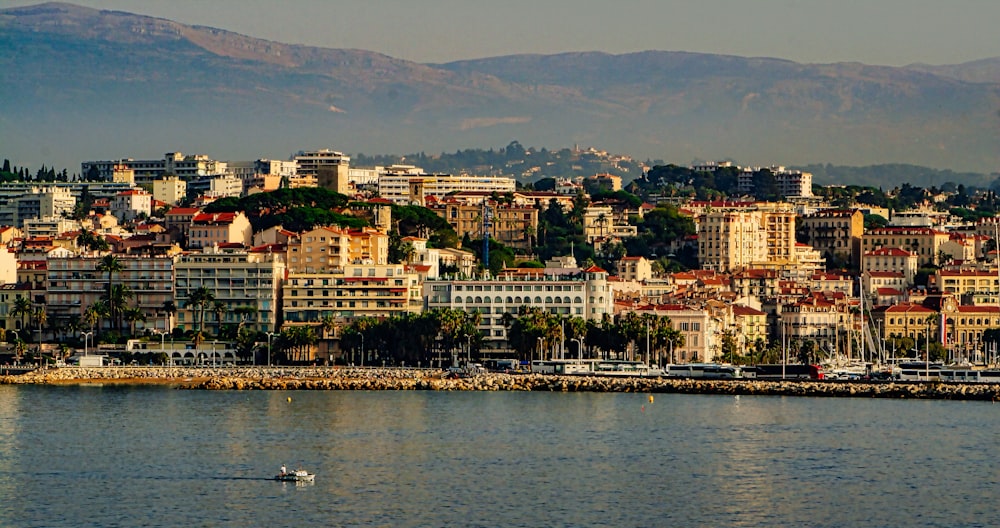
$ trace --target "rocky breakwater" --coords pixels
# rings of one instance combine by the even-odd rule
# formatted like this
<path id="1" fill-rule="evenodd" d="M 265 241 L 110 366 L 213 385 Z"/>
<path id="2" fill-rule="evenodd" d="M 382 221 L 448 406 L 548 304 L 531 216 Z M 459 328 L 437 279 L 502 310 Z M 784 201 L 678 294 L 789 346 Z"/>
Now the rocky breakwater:
<path id="1" fill-rule="evenodd" d="M 216 390 L 396 390 L 595 392 L 661 393 L 822 397 L 854 397 L 908 399 L 1000 400 L 1000 385 L 913 383 L 849 383 L 845 382 L 694 380 L 648 378 L 619 378 L 597 377 L 489 374 L 465 378 L 449 379 L 434 371 L 409 371 L 397 369 L 350 370 L 344 369 L 322 378 L 293 377 L 263 378 L 214 377 L 185 388 Z"/>
<path id="2" fill-rule="evenodd" d="M 25 374 L 0 377 L 0 384 L 52 384 L 97 383 L 167 384 L 186 389 L 219 390 L 387 390 L 609 392 L 798 396 L 806 397 L 851 397 L 913 399 L 938 399 L 1000 401 L 1000 385 L 926 383 L 726 380 L 703 380 L 562 376 L 523 374 L 488 374 L 453 379 L 434 369 L 305 367 L 102 367 L 98 368 L 59 368 L 39 369 Z"/>

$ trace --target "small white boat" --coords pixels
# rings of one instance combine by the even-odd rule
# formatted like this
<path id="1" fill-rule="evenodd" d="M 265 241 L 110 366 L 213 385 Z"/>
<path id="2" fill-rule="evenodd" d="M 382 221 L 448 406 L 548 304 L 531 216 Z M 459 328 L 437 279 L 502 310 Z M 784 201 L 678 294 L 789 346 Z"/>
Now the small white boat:
<path id="1" fill-rule="evenodd" d="M 310 473 L 304 470 L 297 470 L 295 471 L 277 475 L 273 478 L 278 481 L 291 482 L 313 482 L 315 478 L 315 474 Z"/>

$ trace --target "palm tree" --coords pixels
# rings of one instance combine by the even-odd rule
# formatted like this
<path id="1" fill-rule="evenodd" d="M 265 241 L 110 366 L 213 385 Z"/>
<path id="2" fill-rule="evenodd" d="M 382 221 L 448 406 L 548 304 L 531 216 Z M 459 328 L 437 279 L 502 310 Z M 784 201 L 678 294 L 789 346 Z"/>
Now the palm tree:
<path id="1" fill-rule="evenodd" d="M 40 356 L 41 352 L 42 330 L 47 322 L 48 318 L 47 313 L 44 306 L 37 306 L 32 312 L 33 325 L 38 333 L 38 350 Z"/>
<path id="2" fill-rule="evenodd" d="M 99 326 L 100 319 L 106 313 L 106 302 L 99 300 L 86 308 L 81 316 L 81 323 L 85 325 L 89 326 L 91 332 L 95 331 L 95 326 Z"/>
<path id="3" fill-rule="evenodd" d="M 32 306 L 30 301 L 27 297 L 19 296 L 15 298 L 14 305 L 10 313 L 13 316 L 17 317 L 19 316 L 21 320 L 20 328 L 22 329 L 26 328 L 26 323 L 25 319 L 32 314 Z"/>
<path id="4" fill-rule="evenodd" d="M 113 286 L 110 291 L 109 296 L 104 300 L 107 302 L 110 318 L 117 331 L 121 333 L 124 320 L 123 316 L 124 312 L 129 306 L 129 301 L 133 298 L 134 294 L 127 284 L 119 284 Z"/>
<path id="5" fill-rule="evenodd" d="M 337 329 L 339 325 L 337 320 L 335 316 L 331 314 L 325 314 L 321 320 L 321 324 L 320 326 L 323 332 L 324 338 L 328 338 L 335 335 Z"/>
<path id="6" fill-rule="evenodd" d="M 113 278 L 114 274 L 124 270 L 124 266 L 117 256 L 109 253 L 100 260 L 96 267 L 97 270 L 103 272 L 107 272 L 108 276 L 108 282 L 106 292 L 107 298 L 111 297 Z"/>
<path id="7" fill-rule="evenodd" d="M 206 308 L 215 301 L 214 294 L 207 288 L 203 286 L 194 290 L 189 296 L 187 302 L 187 307 L 192 310 L 196 331 L 202 330 Z"/>
<path id="8" fill-rule="evenodd" d="M 145 322 L 146 318 L 145 313 L 138 307 L 126 307 L 123 311 L 123 319 L 129 323 L 130 333 L 133 337 L 136 335 L 136 322 Z"/>
<path id="9" fill-rule="evenodd" d="M 214 301 L 212 305 L 212 311 L 215 315 L 217 324 L 216 335 L 217 336 L 221 335 L 222 329 L 222 319 L 223 315 L 227 312 L 228 308 L 225 302 L 219 301 Z"/>
<path id="10" fill-rule="evenodd" d="M 173 317 L 177 312 L 177 308 L 175 302 L 172 300 L 168 300 L 163 303 L 161 310 L 161 313 L 165 314 L 166 317 L 164 330 L 171 331 L 173 326 Z"/>

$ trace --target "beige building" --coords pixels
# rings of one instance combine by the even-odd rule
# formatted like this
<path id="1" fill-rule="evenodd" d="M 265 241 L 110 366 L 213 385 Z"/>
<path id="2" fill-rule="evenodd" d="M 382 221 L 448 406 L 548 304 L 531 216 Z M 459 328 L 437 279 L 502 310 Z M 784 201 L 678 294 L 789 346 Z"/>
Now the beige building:
<path id="1" fill-rule="evenodd" d="M 300 151 L 294 158 L 297 166 L 295 179 L 302 180 L 302 184 L 315 181 L 314 185 L 321 187 L 343 194 L 349 194 L 349 171 L 350 157 L 341 152 L 333 151 L 329 149 L 321 149 L 316 151 Z"/>
<path id="2" fill-rule="evenodd" d="M 800 346 L 806 341 L 811 341 L 816 345 L 815 351 L 835 351 L 837 343 L 837 334 L 840 318 L 836 305 L 825 300 L 814 297 L 806 297 L 783 307 L 780 316 L 780 324 L 779 335 L 783 334 L 791 349 Z"/>
<path id="3" fill-rule="evenodd" d="M 824 210 L 802 216 L 797 220 L 796 235 L 799 241 L 806 243 L 821 253 L 829 260 L 846 263 L 856 267 L 860 264 L 861 242 L 864 231 L 864 214 L 859 210 L 850 210 L 836 209 L 834 210 Z"/>
<path id="4" fill-rule="evenodd" d="M 108 274 L 97 269 L 102 257 L 97 255 L 81 256 L 48 257 L 47 272 L 47 291 L 46 308 L 50 321 L 66 324 L 80 317 L 86 309 L 104 296 L 107 290 Z M 126 285 L 134 294 L 129 304 L 141 308 L 146 321 L 136 323 L 137 330 L 149 329 L 164 330 L 165 324 L 163 309 L 165 301 L 174 301 L 174 258 L 161 256 L 117 255 L 124 269 L 114 274 L 112 278 L 114 285 Z M 105 318 L 101 322 L 101 329 L 110 329 L 113 323 Z"/>
<path id="5" fill-rule="evenodd" d="M 389 236 L 383 232 L 369 228 L 353 230 L 332 226 L 322 226 L 290 238 L 287 244 L 287 260 L 290 271 L 297 273 L 329 273 L 343 270 L 346 265 L 365 263 L 384 265 L 388 263 L 388 254 Z"/>
<path id="6" fill-rule="evenodd" d="M 913 285 L 918 268 L 917 255 L 897 247 L 884 247 L 872 251 L 866 252 L 862 260 L 862 272 L 874 271 L 881 272 L 895 272 L 902 273 L 908 285 Z"/>
<path id="7" fill-rule="evenodd" d="M 640 314 L 649 313 L 659 316 L 667 316 L 670 320 L 670 326 L 684 336 L 684 343 L 672 347 L 673 361 L 677 363 L 706 362 L 714 361 L 718 348 L 721 325 L 719 320 L 712 317 L 707 309 L 677 304 L 663 304 L 659 305 L 642 307 L 634 310 Z"/>
<path id="8" fill-rule="evenodd" d="M 185 181 L 176 176 L 168 176 L 152 181 L 153 199 L 159 201 L 174 205 L 178 203 L 186 197 L 187 186 Z"/>
<path id="9" fill-rule="evenodd" d="M 996 305 L 998 298 L 998 275 L 996 270 L 941 269 L 935 273 L 936 284 L 941 291 L 954 295 L 962 300 L 963 304 Z"/>
<path id="10" fill-rule="evenodd" d="M 702 268 L 717 271 L 729 272 L 754 267 L 781 267 L 795 264 L 795 214 L 767 206 L 758 210 L 745 211 L 708 212 L 701 218 L 698 236 L 699 259 Z"/>
<path id="11" fill-rule="evenodd" d="M 493 216 L 489 230 L 491 237 L 507 246 L 528 251 L 534 241 L 538 225 L 538 210 L 533 207 L 511 204 L 494 203 L 490 204 Z M 482 235 L 482 225 L 483 209 L 481 204 L 473 204 L 452 200 L 429 204 L 430 209 L 443 218 L 454 228 L 459 239 L 467 235 L 474 239 L 480 239 Z"/>
<path id="12" fill-rule="evenodd" d="M 192 218 L 188 238 L 188 248 L 202 248 L 220 244 L 236 243 L 246 245 L 250 244 L 252 240 L 252 228 L 249 220 L 243 212 L 234 213 L 199 213 Z"/>
<path id="13" fill-rule="evenodd" d="M 430 196 L 439 201 L 443 199 L 448 195 L 458 192 L 477 192 L 489 194 L 494 192 L 502 194 L 515 191 L 515 182 L 512 178 L 504 177 L 460 175 L 411 175 L 381 174 L 379 178 L 378 187 L 378 195 L 397 204 L 411 204 L 426 205 Z"/>
<path id="14" fill-rule="evenodd" d="M 332 316 L 346 323 L 361 317 L 383 318 L 401 314 L 420 312 L 422 304 L 420 286 L 417 274 L 407 272 L 404 264 L 346 264 L 342 271 L 330 273 L 290 273 L 283 289 L 284 293 L 282 304 L 285 324 L 320 323 L 325 316 Z"/>
<path id="15" fill-rule="evenodd" d="M 628 281 L 645 281 L 651 279 L 653 275 L 651 262 L 643 256 L 625 256 L 618 262 L 618 275 L 621 280 Z"/>
<path id="16" fill-rule="evenodd" d="M 862 237 L 862 246 L 865 253 L 882 248 L 899 248 L 914 253 L 918 260 L 918 266 L 927 265 L 939 265 L 939 253 L 942 247 L 949 239 L 948 233 L 925 227 L 885 227 L 871 230 Z"/>
<path id="17" fill-rule="evenodd" d="M 206 247 L 200 252 L 186 254 L 178 259 L 175 265 L 176 303 L 176 326 L 184 330 L 195 329 L 200 322 L 195 320 L 195 309 L 188 301 L 192 292 L 201 287 L 207 288 L 226 309 L 220 316 L 210 306 L 206 312 L 204 332 L 217 336 L 220 329 L 226 325 L 241 326 L 248 329 L 261 332 L 275 331 L 278 327 L 281 305 L 280 296 L 283 280 L 286 272 L 283 253 L 270 251 L 270 246 L 247 249 L 235 246 L 225 247 Z"/>

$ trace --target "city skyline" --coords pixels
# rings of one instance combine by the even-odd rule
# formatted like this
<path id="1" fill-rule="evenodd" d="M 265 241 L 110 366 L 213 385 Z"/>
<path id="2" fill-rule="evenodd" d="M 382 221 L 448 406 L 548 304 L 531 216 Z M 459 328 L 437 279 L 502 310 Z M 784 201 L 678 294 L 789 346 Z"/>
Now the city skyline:
<path id="1" fill-rule="evenodd" d="M 1000 14 L 1000 4 L 968 0 L 946 3 L 919 0 L 881 0 L 877 2 L 832 3 L 808 0 L 766 0 L 752 3 L 730 0 L 648 2 L 640 0 L 611 3 L 596 2 L 589 5 L 562 0 L 537 3 L 518 0 L 503 3 L 459 2 L 449 0 L 415 3 L 392 0 L 339 2 L 336 12 L 319 0 L 296 0 L 285 2 L 218 0 L 208 3 L 186 0 L 163 2 L 152 0 L 76 0 L 74 4 L 170 19 L 182 23 L 208 26 L 281 42 L 333 48 L 364 49 L 411 61 L 433 63 L 525 53 L 550 54 L 578 51 L 601 51 L 616 54 L 650 50 L 686 51 L 756 57 L 771 57 L 809 63 L 850 62 L 897 66 L 916 63 L 953 64 L 1000 56 L 1000 42 L 986 38 Z M 32 0 L 0 0 L 0 9 L 40 3 Z"/>

